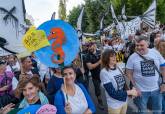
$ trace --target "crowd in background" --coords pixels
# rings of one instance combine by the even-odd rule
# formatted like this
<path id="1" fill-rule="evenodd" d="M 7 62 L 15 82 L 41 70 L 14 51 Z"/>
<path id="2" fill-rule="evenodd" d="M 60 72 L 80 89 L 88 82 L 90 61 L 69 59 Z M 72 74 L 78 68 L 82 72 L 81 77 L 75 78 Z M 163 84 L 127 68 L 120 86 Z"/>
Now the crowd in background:
<path id="1" fill-rule="evenodd" d="M 1 108 L 0 113 L 4 114 L 12 112 L 13 108 L 21 113 L 22 109 L 27 108 L 32 105 L 39 105 L 43 106 L 49 104 L 47 107 L 47 111 L 59 114 L 91 114 L 96 112 L 96 106 L 104 111 L 103 101 L 101 93 L 101 89 L 105 90 L 106 101 L 108 106 L 108 114 L 127 114 L 128 99 L 133 99 L 138 109 L 138 114 L 146 114 L 147 110 L 151 110 L 155 114 L 164 114 L 165 112 L 165 62 L 165 28 L 162 24 L 157 30 L 150 32 L 146 29 L 139 31 L 134 35 L 133 34 L 129 35 L 127 39 L 124 40 L 114 33 L 111 38 L 107 38 L 102 41 L 102 46 L 98 48 L 95 42 L 90 42 L 83 45 L 83 50 L 77 56 L 71 65 L 58 68 L 50 68 L 44 65 L 35 57 L 34 52 L 31 56 L 20 58 L 19 59 L 14 55 L 4 56 L 0 58 L 0 106 Z M 93 102 L 89 93 L 89 79 L 92 78 L 95 90 L 95 94 L 97 98 L 98 104 L 97 106 Z M 43 114 L 44 107 L 40 107 L 36 114 Z M 129 84 L 127 83 L 126 78 L 128 78 Z M 149 105 L 146 103 L 150 101 Z"/>

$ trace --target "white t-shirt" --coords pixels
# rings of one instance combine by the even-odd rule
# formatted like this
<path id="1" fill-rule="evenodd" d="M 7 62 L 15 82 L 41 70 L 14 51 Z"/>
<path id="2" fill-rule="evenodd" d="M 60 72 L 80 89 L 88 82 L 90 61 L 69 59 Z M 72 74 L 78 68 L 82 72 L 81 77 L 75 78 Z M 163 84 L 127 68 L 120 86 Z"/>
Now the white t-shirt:
<path id="1" fill-rule="evenodd" d="M 146 92 L 151 91 L 153 91 L 159 89 L 158 80 L 159 82 L 159 75 L 157 71 L 155 70 L 153 65 L 151 65 L 151 63 L 154 64 L 155 62 L 155 64 L 159 70 L 160 68 L 160 64 L 161 64 L 165 63 L 165 61 L 164 59 L 158 51 L 154 49 L 148 49 L 148 53 L 144 55 L 143 56 L 147 59 L 151 61 L 149 61 L 150 63 L 148 63 L 141 58 L 137 53 L 133 53 L 129 58 L 127 62 L 126 68 L 128 69 L 132 69 L 133 71 L 133 78 L 135 81 L 135 86 L 142 91 Z"/>
<path id="2" fill-rule="evenodd" d="M 88 106 L 86 98 L 83 92 L 79 86 L 75 84 L 76 90 L 75 95 L 73 96 L 68 95 L 68 102 L 69 102 L 71 106 L 72 112 L 71 114 L 83 114 L 88 108 Z M 65 101 L 67 101 L 66 97 L 66 93 L 64 93 L 65 99 Z"/>
<path id="3" fill-rule="evenodd" d="M 113 50 L 116 52 L 120 51 L 118 50 L 119 48 L 119 44 L 116 44 L 112 46 Z"/>
<path id="4" fill-rule="evenodd" d="M 13 76 L 12 83 L 12 90 L 15 90 L 16 89 L 18 84 L 18 80 L 14 77 Z"/>
<path id="5" fill-rule="evenodd" d="M 37 66 L 39 70 L 40 78 L 43 83 L 43 80 L 45 75 L 49 70 L 49 68 L 43 64 L 38 60 L 37 61 Z"/>
<path id="6" fill-rule="evenodd" d="M 113 49 L 112 46 L 106 45 L 103 47 L 104 50 L 109 49 Z"/>
<path id="7" fill-rule="evenodd" d="M 118 51 L 122 51 L 124 47 L 124 43 L 120 43 L 122 44 L 119 44 L 118 49 Z"/>
<path id="8" fill-rule="evenodd" d="M 125 79 L 124 78 L 119 70 L 120 69 L 111 70 L 107 71 L 105 68 L 101 70 L 100 75 L 101 82 L 102 86 L 105 84 L 109 83 L 110 82 L 111 82 L 113 86 L 115 89 L 115 90 L 119 90 L 123 89 L 125 83 Z M 110 96 L 109 95 L 105 90 L 105 93 L 107 101 L 108 107 L 110 107 L 114 109 L 116 109 L 120 108 L 127 103 L 127 99 L 126 102 L 120 101 L 115 99 Z"/>

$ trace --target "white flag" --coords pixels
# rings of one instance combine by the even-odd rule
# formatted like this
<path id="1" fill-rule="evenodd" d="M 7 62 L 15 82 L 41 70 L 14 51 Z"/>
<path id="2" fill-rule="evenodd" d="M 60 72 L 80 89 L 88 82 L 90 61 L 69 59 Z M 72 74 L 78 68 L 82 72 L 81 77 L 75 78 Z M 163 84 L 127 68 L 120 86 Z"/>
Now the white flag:
<path id="1" fill-rule="evenodd" d="M 83 7 L 77 21 L 77 30 L 78 30 L 82 31 L 81 30 L 82 19 L 84 11 L 84 7 Z"/>
<path id="2" fill-rule="evenodd" d="M 115 14 L 112 4 L 111 5 L 111 9 L 112 17 L 116 24 L 118 24 L 118 20 Z"/>
<path id="3" fill-rule="evenodd" d="M 147 10 L 143 15 L 142 17 L 142 21 L 147 24 L 151 27 L 154 28 L 155 24 L 156 14 L 156 0 L 153 0 L 152 4 L 150 6 Z"/>

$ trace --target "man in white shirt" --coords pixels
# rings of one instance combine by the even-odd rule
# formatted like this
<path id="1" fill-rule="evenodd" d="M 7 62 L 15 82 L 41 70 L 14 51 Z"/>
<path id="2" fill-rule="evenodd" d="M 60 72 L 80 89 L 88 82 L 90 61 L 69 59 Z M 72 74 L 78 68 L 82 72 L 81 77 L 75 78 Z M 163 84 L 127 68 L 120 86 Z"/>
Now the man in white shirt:
<path id="1" fill-rule="evenodd" d="M 155 64 L 159 71 L 161 69 L 160 65 L 164 63 L 165 63 L 165 61 L 164 59 L 159 52 L 154 49 L 149 49 L 148 47 L 149 45 L 148 38 L 143 36 L 139 36 L 139 37 L 136 41 L 136 51 L 138 52 L 133 53 L 129 58 L 126 65 L 127 73 L 128 78 L 130 79 L 134 87 L 140 90 L 141 94 L 141 96 L 136 98 L 135 101 L 136 104 L 139 110 L 139 114 L 146 114 L 147 112 L 147 103 L 150 97 L 152 100 L 152 102 L 151 102 L 153 114 L 161 114 L 162 106 L 162 97 L 160 93 L 159 82 L 159 74 L 155 68 L 154 65 Z M 147 59 L 148 60 L 144 60 L 140 55 L 141 55 Z M 162 73 L 163 75 L 165 74 L 163 73 Z M 164 80 L 165 82 L 165 79 Z"/>

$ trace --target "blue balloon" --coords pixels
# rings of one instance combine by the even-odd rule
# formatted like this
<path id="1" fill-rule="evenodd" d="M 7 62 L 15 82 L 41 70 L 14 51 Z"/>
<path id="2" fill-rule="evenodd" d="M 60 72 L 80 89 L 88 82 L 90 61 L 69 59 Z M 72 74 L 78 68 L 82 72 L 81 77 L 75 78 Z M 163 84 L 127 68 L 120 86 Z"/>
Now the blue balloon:
<path id="1" fill-rule="evenodd" d="M 79 51 L 79 41 L 77 33 L 75 29 L 69 24 L 61 20 L 52 20 L 45 22 L 38 27 L 37 29 L 40 30 L 44 30 L 47 36 L 47 37 L 51 34 L 51 30 L 54 28 L 61 28 L 65 35 L 65 41 L 63 45 L 62 43 L 62 49 L 65 55 L 64 59 L 63 66 L 70 65 L 75 58 Z M 44 64 L 49 67 L 57 68 L 62 66 L 61 65 L 61 64 L 54 63 L 51 58 L 55 51 L 51 49 L 53 48 L 51 47 L 53 43 L 58 39 L 54 38 L 51 40 L 49 40 L 51 46 L 48 46 L 40 49 L 35 52 L 36 57 Z M 59 59 L 57 55 L 57 54 L 53 56 L 55 60 L 57 60 Z M 57 48 L 60 45 L 56 45 Z"/>

